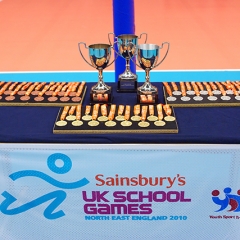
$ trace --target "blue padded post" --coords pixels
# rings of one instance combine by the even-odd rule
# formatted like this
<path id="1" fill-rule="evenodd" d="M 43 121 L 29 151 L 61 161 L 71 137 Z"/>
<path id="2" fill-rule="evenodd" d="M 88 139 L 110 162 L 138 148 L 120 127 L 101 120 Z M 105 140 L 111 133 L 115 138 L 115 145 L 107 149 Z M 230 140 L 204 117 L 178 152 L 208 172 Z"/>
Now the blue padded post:
<path id="1" fill-rule="evenodd" d="M 135 30 L 134 11 L 134 0 L 113 0 L 113 14 L 114 32 L 115 36 L 117 36 L 123 34 L 135 34 Z M 125 59 L 119 56 L 115 62 L 115 80 L 117 83 L 119 74 L 123 73 L 125 69 L 125 63 L 126 65 Z M 130 60 L 130 67 L 132 72 L 136 74 L 136 67 Z M 115 49 L 116 51 L 116 47 L 115 45 Z M 116 58 L 116 54 L 115 52 L 115 56 Z"/>

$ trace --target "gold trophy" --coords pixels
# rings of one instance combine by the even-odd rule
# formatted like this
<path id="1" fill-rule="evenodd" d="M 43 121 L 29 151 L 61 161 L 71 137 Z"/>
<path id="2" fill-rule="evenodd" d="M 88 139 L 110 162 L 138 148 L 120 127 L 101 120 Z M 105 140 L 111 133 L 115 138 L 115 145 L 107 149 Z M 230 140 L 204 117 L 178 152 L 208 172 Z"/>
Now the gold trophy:
<path id="1" fill-rule="evenodd" d="M 109 63 L 111 56 L 111 50 L 112 46 L 108 44 L 95 44 L 89 45 L 87 48 L 86 43 L 82 42 L 80 42 L 79 44 L 78 42 L 79 51 L 82 57 L 89 65 L 98 70 L 99 74 L 98 78 L 98 82 L 91 88 L 90 95 L 90 104 L 92 105 L 98 103 L 106 103 L 110 104 L 112 100 L 112 88 L 104 83 L 102 74 L 103 70 L 104 69 L 112 64 L 115 60 L 115 59 L 110 63 Z M 91 63 L 88 62 L 83 55 L 81 49 L 81 45 L 82 43 L 85 47 L 85 48 L 89 50 L 89 55 L 90 61 Z"/>
<path id="2" fill-rule="evenodd" d="M 134 55 L 135 51 L 135 46 L 138 45 L 138 39 L 142 39 L 141 38 L 142 35 L 146 35 L 145 40 L 145 44 L 147 40 L 147 35 L 146 33 L 142 33 L 139 37 L 135 35 L 131 34 L 122 34 L 115 37 L 114 33 L 109 33 L 108 35 L 109 41 L 111 45 L 110 35 L 112 34 L 116 40 L 114 43 L 117 43 L 117 50 L 116 54 L 121 57 L 125 59 L 126 63 L 124 72 L 118 76 L 117 91 L 118 92 L 137 92 L 137 75 L 133 73 L 130 69 L 130 59 L 132 59 Z"/>
<path id="3" fill-rule="evenodd" d="M 145 83 L 137 89 L 137 102 L 141 104 L 157 104 L 158 102 L 158 89 L 150 83 L 150 78 L 149 74 L 151 69 L 155 68 L 163 62 L 167 55 L 169 50 L 169 46 L 170 44 L 167 42 L 165 42 L 160 46 L 153 44 L 143 44 L 136 46 L 136 53 L 139 64 L 135 63 L 136 65 L 144 70 L 145 70 L 146 75 L 145 79 Z M 160 49 L 162 49 L 165 43 L 166 45 L 167 43 L 168 47 L 167 50 L 164 56 L 160 62 L 158 64 L 159 53 L 160 55 Z"/>

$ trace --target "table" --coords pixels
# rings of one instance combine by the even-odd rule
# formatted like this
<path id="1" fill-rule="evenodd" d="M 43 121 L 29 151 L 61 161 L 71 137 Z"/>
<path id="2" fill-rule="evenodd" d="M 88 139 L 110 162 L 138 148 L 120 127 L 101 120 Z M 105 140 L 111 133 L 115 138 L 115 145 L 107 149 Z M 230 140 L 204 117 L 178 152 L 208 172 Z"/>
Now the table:
<path id="1" fill-rule="evenodd" d="M 27 107 L 10 107 L 2 106 L 0 109 L 0 142 L 5 143 L 85 143 L 89 144 L 94 143 L 116 144 L 125 143 L 133 144 L 134 143 L 172 143 L 195 144 L 201 143 L 204 144 L 240 144 L 240 136 L 239 132 L 240 128 L 240 111 L 239 107 L 213 107 L 205 108 L 201 107 L 183 108 L 174 108 L 177 120 L 179 131 L 177 134 L 53 134 L 52 132 L 55 120 L 59 111 L 59 107 L 35 107 L 31 106 Z M 116 93 L 116 83 L 108 83 L 112 86 L 114 98 L 113 102 L 117 104 L 136 104 L 136 93 Z M 83 106 L 89 103 L 89 97 L 90 87 L 95 83 L 87 83 L 88 88 L 83 102 Z M 162 87 L 162 83 L 152 83 L 159 88 L 159 99 L 162 104 L 164 102 Z"/>

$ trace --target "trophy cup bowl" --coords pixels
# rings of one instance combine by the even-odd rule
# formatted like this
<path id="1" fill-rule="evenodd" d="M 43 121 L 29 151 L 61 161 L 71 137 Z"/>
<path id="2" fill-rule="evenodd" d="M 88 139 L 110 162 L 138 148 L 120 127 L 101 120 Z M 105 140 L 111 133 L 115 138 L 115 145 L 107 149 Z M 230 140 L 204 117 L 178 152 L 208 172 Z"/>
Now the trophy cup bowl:
<path id="1" fill-rule="evenodd" d="M 137 35 L 131 34 L 122 34 L 116 37 L 115 37 L 117 45 L 117 50 L 116 54 L 120 56 L 125 59 L 126 63 L 124 72 L 118 76 L 118 85 L 117 92 L 136 92 L 137 90 L 137 75 L 133 73 L 130 69 L 130 59 L 132 59 L 135 55 L 135 46 L 138 45 L 138 39 L 140 39 L 142 35 L 146 35 L 145 43 L 147 39 L 147 35 L 146 33 L 142 33 L 139 37 Z M 109 33 L 108 37 L 110 36 L 109 35 L 114 33 Z M 110 37 L 109 41 L 111 45 Z"/>
<path id="2" fill-rule="evenodd" d="M 137 46 L 136 49 L 137 58 L 140 65 L 136 64 L 136 65 L 144 70 L 145 70 L 146 75 L 144 84 L 137 89 L 137 99 L 138 103 L 145 104 L 156 104 L 158 101 L 158 89 L 150 83 L 150 78 L 149 74 L 151 70 L 161 64 L 166 57 L 168 53 L 169 48 L 169 44 L 168 42 L 164 42 L 161 47 L 155 44 L 142 44 Z M 168 48 L 162 60 L 158 63 L 160 53 L 160 49 L 163 48 L 164 43 L 168 45 Z"/>
<path id="3" fill-rule="evenodd" d="M 111 103 L 112 99 L 112 91 L 111 87 L 105 84 L 103 80 L 103 76 L 102 74 L 104 69 L 112 64 L 115 60 L 114 60 L 110 63 L 109 63 L 111 56 L 111 50 L 112 46 L 108 44 L 101 44 L 103 43 L 89 45 L 88 48 L 85 43 L 81 42 L 77 45 L 79 46 L 79 51 L 83 59 L 92 67 L 98 70 L 99 74 L 98 78 L 98 82 L 92 87 L 90 93 L 90 97 L 91 101 L 90 104 L 101 103 Z M 89 54 L 90 63 L 87 61 L 82 53 L 81 48 L 81 44 L 82 44 L 89 50 L 88 54 Z"/>

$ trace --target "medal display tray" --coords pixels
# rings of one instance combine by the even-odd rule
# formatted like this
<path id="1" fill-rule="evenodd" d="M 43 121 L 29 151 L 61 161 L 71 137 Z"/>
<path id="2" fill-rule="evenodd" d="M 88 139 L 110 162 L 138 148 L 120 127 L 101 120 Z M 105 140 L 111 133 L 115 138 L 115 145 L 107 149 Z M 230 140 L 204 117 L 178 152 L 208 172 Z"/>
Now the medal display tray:
<path id="1" fill-rule="evenodd" d="M 84 123 L 80 126 L 73 126 L 72 123 L 73 121 L 64 120 L 68 123 L 64 126 L 59 126 L 55 124 L 60 121 L 60 117 L 63 111 L 63 108 L 60 108 L 59 112 L 54 125 L 53 132 L 55 134 L 96 134 L 123 133 L 121 134 L 130 133 L 134 134 L 143 133 L 178 133 L 178 127 L 176 118 L 173 107 L 171 107 L 172 112 L 171 116 L 176 119 L 173 121 L 165 121 L 164 119 L 166 116 L 165 112 L 163 111 L 163 120 L 166 124 L 163 126 L 155 126 L 153 121 L 144 121 L 149 123 L 149 127 L 142 127 L 138 126 L 139 121 L 132 121 L 130 117 L 134 116 L 133 111 L 133 106 L 131 106 L 131 112 L 129 121 L 131 121 L 133 125 L 125 127 L 121 125 L 121 121 L 117 121 L 116 118 L 117 115 L 115 113 L 114 123 L 115 121 L 117 125 L 109 127 L 105 125 L 105 122 L 98 121 L 100 125 L 96 126 L 89 126 L 88 123 L 89 121 L 80 120 Z M 81 117 L 84 117 L 85 107 L 82 107 Z M 154 106 L 155 116 L 157 113 L 156 105 Z M 98 117 L 101 116 L 100 109 L 99 110 Z M 117 113 L 118 106 L 117 105 L 116 112 Z M 108 114 L 110 108 L 108 106 Z M 149 114 L 148 112 L 147 116 L 148 118 Z"/>
<path id="2" fill-rule="evenodd" d="M 239 96 L 235 96 L 231 90 L 229 90 L 225 89 L 226 93 L 226 94 L 225 98 L 221 93 L 215 94 L 213 90 L 213 95 L 211 98 L 208 94 L 201 94 L 201 91 L 199 96 L 203 99 L 201 100 L 193 100 L 196 96 L 196 94 L 188 94 L 186 88 L 186 97 L 188 97 L 184 99 L 181 93 L 179 94 L 181 95 L 174 94 L 174 90 L 171 87 L 172 93 L 173 91 L 172 97 L 174 97 L 176 101 L 172 101 L 171 98 L 167 92 L 167 91 L 164 85 L 163 87 L 163 91 L 165 100 L 165 103 L 170 105 L 174 107 L 221 107 L 240 106 L 240 91 L 237 92 L 239 92 Z M 179 83 L 176 83 L 180 92 L 181 92 Z M 205 93 L 207 91 L 204 85 L 204 89 Z M 167 83 L 169 84 L 170 87 L 171 83 Z"/>
<path id="3" fill-rule="evenodd" d="M 85 84 L 81 93 L 78 101 L 74 101 L 74 95 L 73 97 L 70 91 L 70 93 L 67 101 L 61 101 L 62 95 L 64 94 L 63 92 L 60 96 L 58 95 L 57 94 L 56 99 L 55 101 L 51 101 L 47 100 L 53 95 L 49 95 L 43 94 L 43 96 L 41 97 L 45 98 L 41 101 L 37 101 L 33 99 L 39 95 L 34 95 L 34 89 L 32 92 L 29 96 L 30 97 L 29 99 L 25 101 L 21 100 L 21 97 L 25 96 L 24 95 L 20 95 L 17 93 L 13 96 L 16 98 L 10 101 L 7 101 L 6 98 L 10 96 L 10 94 L 7 89 L 1 96 L 0 94 L 0 106 L 59 106 L 59 107 L 67 105 L 77 105 L 82 103 L 85 96 L 86 91 L 87 87 L 86 84 Z M 41 92 L 45 85 L 44 86 L 40 88 L 39 92 Z M 7 93 L 7 94 L 4 93 L 8 92 Z M 47 82 L 46 85 L 48 84 Z"/>

